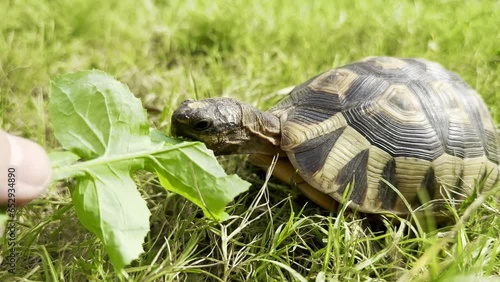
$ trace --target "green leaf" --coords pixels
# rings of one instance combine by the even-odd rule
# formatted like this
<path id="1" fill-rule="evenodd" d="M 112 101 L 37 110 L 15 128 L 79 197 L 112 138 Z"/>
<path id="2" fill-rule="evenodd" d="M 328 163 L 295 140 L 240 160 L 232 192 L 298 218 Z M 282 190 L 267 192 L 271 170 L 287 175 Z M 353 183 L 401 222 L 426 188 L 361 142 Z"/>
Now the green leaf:
<path id="1" fill-rule="evenodd" d="M 77 178 L 79 184 L 72 193 L 72 197 L 77 215 L 83 226 L 98 236 L 102 241 L 109 256 L 115 267 L 120 269 L 143 252 L 142 245 L 145 236 L 149 229 L 149 212 L 131 177 L 120 173 L 128 168 L 117 165 L 111 166 L 100 166 L 90 170 L 89 175 L 97 176 L 96 178 L 82 177 Z"/>
<path id="2" fill-rule="evenodd" d="M 236 175 L 227 176 L 223 169 L 218 165 L 213 152 L 206 149 L 205 145 L 199 142 L 184 142 L 176 145 L 178 149 L 170 151 L 168 154 L 155 154 L 155 159 L 150 159 L 146 164 L 151 170 L 155 168 L 162 185 L 169 190 L 181 195 L 201 207 L 204 212 L 205 216 L 218 220 L 223 220 L 228 217 L 224 212 L 226 205 L 237 195 L 247 190 L 251 184 L 242 180 Z M 162 139 L 169 145 L 177 140 L 163 136 Z M 159 137 L 153 136 L 157 142 Z"/>
<path id="3" fill-rule="evenodd" d="M 76 187 L 71 191 L 77 216 L 82 224 L 102 241 L 113 264 L 117 269 L 121 269 L 140 255 L 144 238 L 149 230 L 149 219 L 150 213 L 130 175 L 135 171 L 142 168 L 157 173 L 163 186 L 168 189 L 185 197 L 202 208 L 206 216 L 218 220 L 223 219 L 227 216 L 224 212 L 225 206 L 238 194 L 248 189 L 250 184 L 233 175 L 229 177 L 219 165 L 212 152 L 206 149 L 204 144 L 197 142 L 183 142 L 168 137 L 156 130 L 149 130 L 146 113 L 138 99 L 134 97 L 127 87 L 103 72 L 94 70 L 65 75 L 54 80 L 51 85 L 49 111 L 56 137 L 66 151 L 50 153 L 53 169 L 53 178 L 57 180 L 72 177 L 76 178 Z M 76 162 L 79 158 L 84 162 Z"/>
<path id="4" fill-rule="evenodd" d="M 90 159 L 105 155 L 113 155 L 120 154 L 124 151 L 139 151 L 145 143 L 149 143 L 148 133 L 149 127 L 147 120 L 146 111 L 139 100 L 129 91 L 128 87 L 101 71 L 93 70 L 94 71 L 80 72 L 60 77 L 51 83 L 51 99 L 49 109 L 56 138 L 65 149 L 73 152 L 85 159 Z"/>
<path id="5" fill-rule="evenodd" d="M 145 236 L 149 230 L 149 219 L 150 213 L 145 202 L 137 191 L 136 186 L 130 177 L 130 171 L 141 168 L 141 161 L 127 158 L 122 156 L 139 151 L 151 144 L 147 135 L 149 131 L 146 113 L 138 99 L 122 84 L 103 72 L 95 71 L 80 72 L 59 77 L 51 83 L 49 111 L 56 137 L 63 147 L 84 159 L 95 159 L 88 163 L 67 166 L 60 154 L 53 166 L 55 179 L 78 175 L 76 188 L 72 191 L 72 195 L 77 215 L 82 224 L 101 239 L 115 267 L 121 269 L 142 253 L 142 244 Z M 71 156 L 66 154 L 67 160 L 71 160 Z"/>
<path id="6" fill-rule="evenodd" d="M 65 166 L 70 165 L 74 163 L 80 159 L 80 157 L 74 153 L 73 153 L 69 151 L 60 152 L 56 151 L 54 152 L 50 152 L 48 155 L 51 163 L 55 166 Z"/>
<path id="7" fill-rule="evenodd" d="M 80 157 L 74 153 L 73 153 L 69 151 L 58 152 L 60 151 L 55 151 L 48 154 L 52 167 L 65 167 L 75 163 L 76 162 L 80 159 Z M 55 180 L 59 180 L 75 176 L 72 171 L 69 171 L 65 174 L 61 173 L 55 174 L 52 175 L 52 179 L 55 181 Z"/>

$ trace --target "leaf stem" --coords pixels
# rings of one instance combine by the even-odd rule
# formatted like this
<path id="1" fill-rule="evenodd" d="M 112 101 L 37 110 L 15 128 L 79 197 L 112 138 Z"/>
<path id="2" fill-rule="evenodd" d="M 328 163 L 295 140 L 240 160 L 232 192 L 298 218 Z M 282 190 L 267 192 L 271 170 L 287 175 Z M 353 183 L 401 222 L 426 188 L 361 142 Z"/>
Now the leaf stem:
<path id="1" fill-rule="evenodd" d="M 82 172 L 91 167 L 107 164 L 115 163 L 138 158 L 142 158 L 157 154 L 159 154 L 185 147 L 194 146 L 198 144 L 195 142 L 188 142 L 166 147 L 162 147 L 164 148 L 160 150 L 138 151 L 138 152 L 122 154 L 110 157 L 104 156 L 94 159 L 86 161 L 80 162 L 75 163 L 71 165 L 62 167 L 52 167 L 53 173 L 53 179 L 54 181 L 69 177 L 70 176 L 74 176 Z"/>

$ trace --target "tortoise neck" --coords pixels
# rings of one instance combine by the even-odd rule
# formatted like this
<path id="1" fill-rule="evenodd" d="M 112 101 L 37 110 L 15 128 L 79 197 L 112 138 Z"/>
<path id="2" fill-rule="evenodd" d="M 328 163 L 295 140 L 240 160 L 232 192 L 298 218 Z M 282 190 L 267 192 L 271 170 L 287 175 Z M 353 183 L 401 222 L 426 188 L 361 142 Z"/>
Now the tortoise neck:
<path id="1" fill-rule="evenodd" d="M 242 110 L 242 126 L 245 132 L 247 139 L 240 147 L 238 151 L 241 153 L 257 153 L 267 155 L 273 155 L 284 152 L 280 149 L 281 137 L 281 126 L 279 117 L 267 112 L 262 111 L 248 104 L 243 103 L 241 104 Z"/>

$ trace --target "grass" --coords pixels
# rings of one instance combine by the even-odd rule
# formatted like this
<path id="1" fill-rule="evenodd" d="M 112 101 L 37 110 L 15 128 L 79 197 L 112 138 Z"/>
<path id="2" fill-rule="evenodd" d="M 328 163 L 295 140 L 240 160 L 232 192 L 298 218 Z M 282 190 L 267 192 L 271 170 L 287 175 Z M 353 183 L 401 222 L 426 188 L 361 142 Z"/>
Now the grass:
<path id="1" fill-rule="evenodd" d="M 353 1 L 200 1 L 164 1 L 142 0 L 100 1 L 92 0 L 53 1 L 16 0 L 0 2 L 0 126 L 10 132 L 35 140 L 50 150 L 57 148 L 46 112 L 49 80 L 56 75 L 83 69 L 97 68 L 112 74 L 128 85 L 149 110 L 151 125 L 168 132 L 170 114 L 183 99 L 222 96 L 234 97 L 265 109 L 273 105 L 279 97 L 269 94 L 279 89 L 302 82 L 321 71 L 371 55 L 422 57 L 439 62 L 459 74 L 482 95 L 490 108 L 496 123 L 500 125 L 499 50 L 500 3 L 496 1 L 391 1 L 375 0 Z M 331 216 L 305 200 L 299 193 L 287 186 L 272 180 L 266 186 L 262 173 L 236 157 L 220 160 L 229 173 L 236 173 L 255 184 L 250 192 L 240 196 L 230 207 L 231 220 L 218 224 L 202 218 L 199 210 L 179 196 L 165 193 L 151 175 L 140 175 L 136 181 L 152 212 L 151 231 L 146 239 L 144 255 L 121 274 L 117 274 L 108 262 L 102 245 L 79 224 L 73 211 L 68 189 L 61 185 L 53 188 L 40 199 L 18 212 L 19 228 L 17 274 L 12 276 L 0 265 L 0 281 L 112 281 L 117 279 L 135 281 L 387 281 L 471 281 L 473 276 L 492 280 L 500 278 L 500 215 L 498 201 L 493 198 L 473 197 L 457 211 L 456 217 L 464 219 L 452 227 L 422 232 L 409 223 L 395 224 L 388 220 L 384 221 L 386 233 L 367 227 L 366 221 L 347 212 Z M 8 251 L 7 245 L 2 245 L 2 254 Z"/>

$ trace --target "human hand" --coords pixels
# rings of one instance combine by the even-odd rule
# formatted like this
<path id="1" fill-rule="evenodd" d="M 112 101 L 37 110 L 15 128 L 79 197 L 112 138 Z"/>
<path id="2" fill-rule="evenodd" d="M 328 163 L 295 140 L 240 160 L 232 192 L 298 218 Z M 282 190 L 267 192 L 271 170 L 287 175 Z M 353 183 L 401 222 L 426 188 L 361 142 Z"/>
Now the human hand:
<path id="1" fill-rule="evenodd" d="M 17 206 L 26 204 L 37 197 L 46 190 L 51 181 L 51 166 L 47 155 L 44 149 L 39 145 L 29 140 L 9 134 L 0 129 L 0 206 L 7 205 L 9 199 L 8 194 L 12 188 L 8 184 L 14 182 L 9 182 L 9 168 L 15 168 L 14 177 L 15 181 L 13 187 L 15 191 L 13 198 Z"/>

